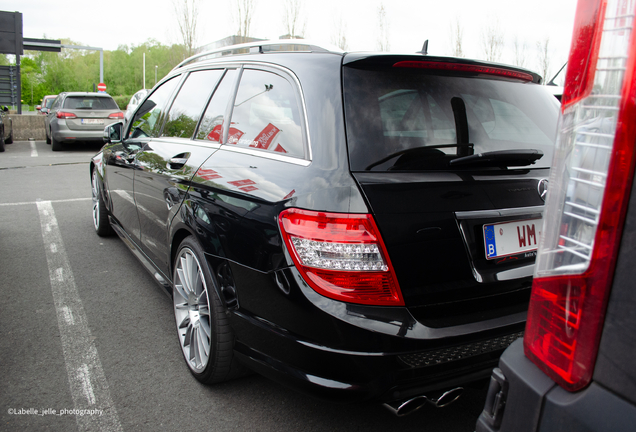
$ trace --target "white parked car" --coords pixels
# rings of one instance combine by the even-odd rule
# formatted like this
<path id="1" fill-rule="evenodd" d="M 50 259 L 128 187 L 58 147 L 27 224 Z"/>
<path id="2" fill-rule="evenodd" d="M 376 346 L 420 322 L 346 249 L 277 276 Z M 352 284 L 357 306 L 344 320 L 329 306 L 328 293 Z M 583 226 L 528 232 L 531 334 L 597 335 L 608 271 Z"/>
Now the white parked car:
<path id="1" fill-rule="evenodd" d="M 137 92 L 132 96 L 130 101 L 126 108 L 125 115 L 125 123 L 130 119 L 132 114 L 145 98 L 150 90 L 148 89 L 142 89 Z"/>

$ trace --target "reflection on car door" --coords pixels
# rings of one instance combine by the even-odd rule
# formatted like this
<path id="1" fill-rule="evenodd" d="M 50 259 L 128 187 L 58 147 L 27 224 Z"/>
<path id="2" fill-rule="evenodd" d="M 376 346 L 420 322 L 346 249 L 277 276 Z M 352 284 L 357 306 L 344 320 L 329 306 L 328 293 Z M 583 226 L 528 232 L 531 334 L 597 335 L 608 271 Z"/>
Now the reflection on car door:
<path id="1" fill-rule="evenodd" d="M 126 129 L 126 136 L 122 143 L 116 144 L 106 150 L 106 172 L 110 201 L 111 213 L 133 241 L 139 242 L 141 238 L 140 224 L 134 197 L 134 182 L 135 172 L 139 169 L 137 158 L 139 152 L 157 132 L 161 124 L 160 119 L 163 108 L 170 99 L 179 81 L 179 76 L 164 82 L 139 109 L 136 113 L 131 126 Z"/>
<path id="2" fill-rule="evenodd" d="M 193 141 L 195 130 L 210 97 L 224 71 L 221 69 L 215 70 L 196 71 L 189 74 L 168 111 L 163 129 L 142 150 L 137 157 L 138 170 L 135 175 L 134 196 L 139 216 L 141 232 L 141 248 L 162 272 L 169 276 L 170 256 L 169 225 L 186 195 L 192 178 L 201 164 L 220 146 L 200 141 Z"/>
<path id="3" fill-rule="evenodd" d="M 108 183 L 109 197 L 109 204 L 111 209 L 111 213 L 115 218 L 120 226 L 126 231 L 133 241 L 138 242 L 140 237 L 139 220 L 133 196 L 133 184 L 136 167 L 136 156 L 138 152 L 145 144 L 149 140 L 146 138 L 129 139 L 122 143 L 112 145 L 104 151 L 105 157 L 105 164 L 106 178 Z"/>
<path id="4" fill-rule="evenodd" d="M 180 142 L 166 139 L 155 139 L 143 148 L 137 157 L 137 164 L 138 170 L 135 175 L 135 185 L 134 197 L 137 207 L 141 231 L 141 248 L 152 261 L 168 276 L 169 272 L 169 246 L 168 229 L 170 222 L 178 210 L 189 187 L 191 179 L 199 167 L 216 149 L 195 144 L 184 140 Z"/>

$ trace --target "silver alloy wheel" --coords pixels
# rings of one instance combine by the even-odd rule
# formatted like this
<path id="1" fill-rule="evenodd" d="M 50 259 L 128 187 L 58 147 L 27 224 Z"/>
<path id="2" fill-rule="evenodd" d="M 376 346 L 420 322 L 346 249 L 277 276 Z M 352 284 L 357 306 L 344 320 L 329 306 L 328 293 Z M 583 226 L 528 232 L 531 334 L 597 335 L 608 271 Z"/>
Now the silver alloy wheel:
<path id="1" fill-rule="evenodd" d="M 92 213 L 95 230 L 99 230 L 100 214 L 100 204 L 98 183 L 97 174 L 97 170 L 94 168 L 91 180 L 93 206 Z"/>
<path id="2" fill-rule="evenodd" d="M 201 373 L 207 366 L 210 354 L 211 344 L 210 309 L 207 286 L 197 257 L 190 248 L 184 246 L 177 259 L 177 266 L 175 270 L 173 296 L 174 310 L 180 345 L 190 368 L 196 373 Z"/>

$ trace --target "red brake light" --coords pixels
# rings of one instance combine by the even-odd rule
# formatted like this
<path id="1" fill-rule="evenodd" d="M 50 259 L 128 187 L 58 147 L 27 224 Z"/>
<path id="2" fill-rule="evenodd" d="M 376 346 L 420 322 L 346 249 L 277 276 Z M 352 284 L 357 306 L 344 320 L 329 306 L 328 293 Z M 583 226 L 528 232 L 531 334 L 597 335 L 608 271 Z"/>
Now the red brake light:
<path id="1" fill-rule="evenodd" d="M 60 119 L 70 119 L 77 118 L 77 116 L 73 113 L 61 111 L 59 111 L 56 113 L 56 117 Z"/>
<path id="2" fill-rule="evenodd" d="M 532 81 L 533 79 L 532 75 L 527 73 L 505 69 L 503 68 L 457 63 L 422 61 L 401 61 L 394 64 L 393 67 L 410 68 L 416 68 L 440 70 L 451 71 L 476 73 L 492 75 L 528 81 Z"/>
<path id="3" fill-rule="evenodd" d="M 581 69 L 567 74 L 574 83 L 566 83 L 567 103 L 563 110 L 551 176 L 542 238 L 538 253 L 524 342 L 525 355 L 564 389 L 574 392 L 588 385 L 593 374 L 626 211 L 636 162 L 636 34 L 633 30 L 636 8 L 633 0 L 581 0 L 577 9 L 574 39 L 569 59 L 586 59 L 573 67 Z M 581 8 L 594 8 L 596 19 L 590 22 L 588 13 Z M 590 53 L 590 44 L 593 39 L 599 46 L 597 53 Z M 626 3 L 633 9 L 625 12 Z"/>
<path id="4" fill-rule="evenodd" d="M 292 208 L 284 211 L 279 215 L 279 224 L 284 241 L 295 265 L 305 280 L 316 292 L 327 297 L 345 302 L 374 305 L 400 306 L 404 304 L 400 289 L 385 247 L 372 216 L 367 214 L 346 214 L 317 212 Z"/>
<path id="5" fill-rule="evenodd" d="M 124 119 L 124 113 L 120 111 L 120 112 L 113 113 L 108 116 L 108 118 Z"/>

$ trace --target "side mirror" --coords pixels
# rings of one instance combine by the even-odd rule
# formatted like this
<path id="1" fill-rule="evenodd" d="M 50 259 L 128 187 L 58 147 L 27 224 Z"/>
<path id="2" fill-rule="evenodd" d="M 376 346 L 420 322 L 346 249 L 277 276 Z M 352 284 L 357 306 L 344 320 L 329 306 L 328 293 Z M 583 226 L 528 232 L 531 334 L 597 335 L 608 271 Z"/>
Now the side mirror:
<path id="1" fill-rule="evenodd" d="M 43 115 L 44 114 L 48 113 L 49 109 L 45 107 L 41 108 L 40 107 L 40 111 Z"/>
<path id="2" fill-rule="evenodd" d="M 122 142 L 123 122 L 119 121 L 109 125 L 105 127 L 103 135 L 103 139 L 104 143 L 118 143 Z"/>
<path id="3" fill-rule="evenodd" d="M 40 111 L 42 109 L 41 105 L 37 105 L 36 108 L 36 110 Z"/>

